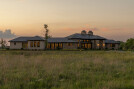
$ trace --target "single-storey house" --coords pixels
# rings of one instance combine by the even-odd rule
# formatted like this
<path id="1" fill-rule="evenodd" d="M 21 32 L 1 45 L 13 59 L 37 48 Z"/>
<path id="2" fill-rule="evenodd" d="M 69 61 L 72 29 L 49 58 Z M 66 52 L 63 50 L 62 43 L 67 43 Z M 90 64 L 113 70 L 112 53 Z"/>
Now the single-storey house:
<path id="1" fill-rule="evenodd" d="M 31 37 L 19 37 L 9 41 L 10 43 L 10 49 L 19 49 L 36 50 L 45 50 L 45 48 L 49 50 L 60 49 L 93 49 L 95 50 L 100 49 L 98 50 L 111 49 L 118 50 L 119 48 L 120 43 L 119 41 L 109 40 L 103 37 L 96 35 L 94 35 L 92 31 L 89 31 L 88 33 L 84 30 L 80 33 L 76 33 L 66 37 L 57 37 L 59 38 L 55 37 L 49 38 L 47 40 L 48 44 L 47 42 L 47 46 L 46 48 L 45 42 L 46 38 L 45 40 L 44 38 L 39 36 Z"/>

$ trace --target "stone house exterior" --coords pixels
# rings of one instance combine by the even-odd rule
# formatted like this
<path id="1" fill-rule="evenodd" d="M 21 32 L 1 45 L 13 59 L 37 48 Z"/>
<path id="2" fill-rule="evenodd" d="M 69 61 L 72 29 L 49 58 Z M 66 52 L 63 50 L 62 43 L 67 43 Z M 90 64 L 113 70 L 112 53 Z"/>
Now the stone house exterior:
<path id="1" fill-rule="evenodd" d="M 80 33 L 76 33 L 66 37 L 62 37 L 56 38 L 58 37 L 50 38 L 48 39 L 48 43 L 47 47 L 45 47 L 45 40 L 44 38 L 39 36 L 31 37 L 19 37 L 15 39 L 9 41 L 10 43 L 10 49 L 19 49 L 36 50 L 47 50 L 64 49 L 81 49 L 98 50 L 102 50 L 106 49 L 113 50 L 118 50 L 119 48 L 120 43 L 119 41 L 109 40 L 103 37 L 96 35 L 94 35 L 92 31 L 89 31 L 88 33 L 84 30 Z M 46 49 L 44 48 L 48 48 Z"/>
<path id="2" fill-rule="evenodd" d="M 32 50 L 37 49 L 35 50 L 40 50 L 45 49 L 45 44 L 44 39 L 38 36 L 34 36 L 36 37 L 19 37 L 15 39 L 9 41 L 10 43 L 10 49 L 25 49 L 26 50 L 27 49 Z"/>

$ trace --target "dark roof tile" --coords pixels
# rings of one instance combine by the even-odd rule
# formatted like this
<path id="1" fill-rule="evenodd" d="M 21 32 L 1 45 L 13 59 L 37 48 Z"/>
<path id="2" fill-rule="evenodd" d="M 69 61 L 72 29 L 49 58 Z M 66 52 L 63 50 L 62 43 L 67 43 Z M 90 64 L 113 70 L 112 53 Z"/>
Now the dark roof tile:
<path id="1" fill-rule="evenodd" d="M 110 40 L 106 39 L 108 40 L 105 40 L 105 43 L 108 44 L 120 44 L 120 41 Z"/>
<path id="2" fill-rule="evenodd" d="M 59 42 L 64 43 L 69 42 L 73 43 L 78 42 L 74 40 L 70 40 L 67 38 L 49 38 L 48 41 L 50 43 L 58 43 Z"/>
<path id="3" fill-rule="evenodd" d="M 31 41 L 29 40 L 34 41 L 34 40 L 37 41 L 35 40 L 43 41 L 45 40 L 41 37 L 39 36 L 35 36 L 33 37 L 19 37 L 9 41 L 10 42 L 22 42 Z"/>
<path id="4" fill-rule="evenodd" d="M 98 40 L 105 40 L 106 38 L 96 35 L 90 35 L 86 34 L 84 35 L 78 33 L 71 35 L 66 37 L 66 38 L 75 39 L 85 39 Z"/>

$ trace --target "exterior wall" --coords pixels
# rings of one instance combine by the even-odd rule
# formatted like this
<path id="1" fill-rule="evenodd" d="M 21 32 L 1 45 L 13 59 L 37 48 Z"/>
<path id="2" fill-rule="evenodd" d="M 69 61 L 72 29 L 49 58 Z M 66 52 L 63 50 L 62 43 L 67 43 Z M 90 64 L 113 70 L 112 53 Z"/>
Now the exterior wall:
<path id="1" fill-rule="evenodd" d="M 94 40 L 90 41 L 92 42 L 92 49 L 105 49 L 105 45 L 103 44 L 105 44 L 105 40 Z M 102 44 L 100 44 L 100 41 L 102 41 Z"/>
<path id="2" fill-rule="evenodd" d="M 96 40 L 96 49 L 97 49 L 101 48 L 97 45 L 99 44 L 99 40 Z"/>
<path id="3" fill-rule="evenodd" d="M 115 44 L 115 47 L 111 47 L 110 45 L 112 44 L 106 44 L 106 49 L 113 50 L 118 50 L 119 48 L 119 44 Z"/>
<path id="4" fill-rule="evenodd" d="M 93 40 L 91 40 L 92 45 L 92 49 L 95 49 L 95 41 Z"/>
<path id="5" fill-rule="evenodd" d="M 22 42 L 10 42 L 10 49 L 22 49 Z M 16 45 L 13 44 L 16 43 Z"/>
<path id="6" fill-rule="evenodd" d="M 115 47 L 116 51 L 117 50 L 120 48 L 120 44 L 116 44 Z"/>
<path id="7" fill-rule="evenodd" d="M 34 46 L 32 47 L 30 46 L 30 42 L 39 42 L 39 41 L 28 41 L 28 49 L 33 50 L 44 50 L 45 48 L 45 41 L 40 41 L 40 45 L 40 47 L 37 47 L 37 44 L 35 48 Z"/>
<path id="8" fill-rule="evenodd" d="M 106 45 L 105 44 L 105 40 L 103 40 L 103 48 L 104 50 Z"/>
<path id="9" fill-rule="evenodd" d="M 68 43 L 63 43 L 63 49 L 77 49 L 77 47 L 78 43 L 72 43 L 72 45 L 70 46 L 68 46 Z"/>

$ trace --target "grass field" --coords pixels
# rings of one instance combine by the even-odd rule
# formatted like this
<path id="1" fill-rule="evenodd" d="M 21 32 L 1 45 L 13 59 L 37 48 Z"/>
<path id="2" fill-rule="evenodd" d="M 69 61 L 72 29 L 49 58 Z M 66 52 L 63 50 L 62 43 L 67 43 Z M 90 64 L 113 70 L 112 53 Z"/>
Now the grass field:
<path id="1" fill-rule="evenodd" d="M 99 51 L 46 51 L 42 52 L 34 51 L 36 52 L 24 51 L 0 51 L 0 89 L 134 89 L 134 54 L 133 52 L 129 52 Z"/>

